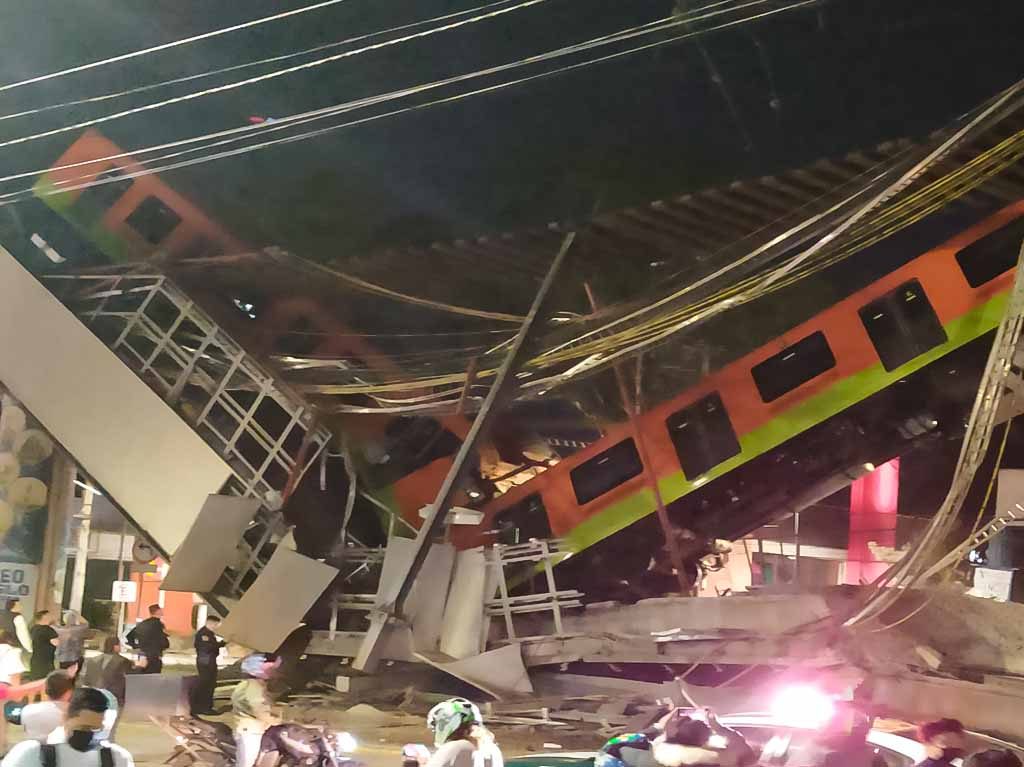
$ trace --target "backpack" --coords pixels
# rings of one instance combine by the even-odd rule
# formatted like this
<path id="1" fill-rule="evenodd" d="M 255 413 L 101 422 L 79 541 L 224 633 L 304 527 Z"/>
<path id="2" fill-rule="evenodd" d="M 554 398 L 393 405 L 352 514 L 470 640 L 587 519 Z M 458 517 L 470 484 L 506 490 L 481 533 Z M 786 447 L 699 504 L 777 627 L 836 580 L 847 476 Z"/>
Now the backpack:
<path id="1" fill-rule="evenodd" d="M 41 747 L 41 767 L 58 767 L 56 746 L 52 744 L 43 744 Z M 114 762 L 112 750 L 108 747 L 102 747 L 100 750 L 100 763 L 101 767 L 114 767 Z"/>

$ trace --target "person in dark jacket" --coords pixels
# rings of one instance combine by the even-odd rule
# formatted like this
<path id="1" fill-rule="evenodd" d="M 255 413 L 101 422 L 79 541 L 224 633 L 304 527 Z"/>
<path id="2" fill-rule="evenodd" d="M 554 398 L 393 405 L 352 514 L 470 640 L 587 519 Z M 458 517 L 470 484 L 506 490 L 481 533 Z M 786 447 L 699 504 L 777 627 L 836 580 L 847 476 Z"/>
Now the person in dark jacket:
<path id="1" fill-rule="evenodd" d="M 967 742 L 966 734 L 962 723 L 957 720 L 948 718 L 925 723 L 919 727 L 919 741 L 925 745 L 926 757 L 923 761 L 919 763 L 919 767 L 952 767 L 953 760 L 966 756 Z"/>
<path id="2" fill-rule="evenodd" d="M 136 625 L 127 636 L 128 643 L 141 654 L 145 661 L 142 673 L 147 674 L 160 674 L 163 666 L 162 655 L 170 646 L 169 639 L 164 624 L 162 623 L 163 611 L 159 605 L 151 605 L 148 609 L 150 617 Z"/>
<path id="3" fill-rule="evenodd" d="M 59 633 L 53 628 L 54 616 L 48 609 L 36 613 L 31 631 L 32 651 L 30 663 L 30 679 L 44 679 L 54 670 L 57 647 L 59 640 Z"/>
<path id="4" fill-rule="evenodd" d="M 220 650 L 227 645 L 216 635 L 216 630 L 220 624 L 220 617 L 211 615 L 207 619 L 205 625 L 196 632 L 194 642 L 198 678 L 191 701 L 191 708 L 193 716 L 204 714 L 215 714 L 213 700 L 218 674 L 217 662 Z"/>

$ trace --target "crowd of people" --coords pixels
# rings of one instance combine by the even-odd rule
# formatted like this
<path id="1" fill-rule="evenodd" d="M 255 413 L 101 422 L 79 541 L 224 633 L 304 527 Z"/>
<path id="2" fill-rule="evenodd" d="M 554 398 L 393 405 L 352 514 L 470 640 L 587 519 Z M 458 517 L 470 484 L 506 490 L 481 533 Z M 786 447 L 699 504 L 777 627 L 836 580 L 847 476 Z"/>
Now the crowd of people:
<path id="1" fill-rule="evenodd" d="M 159 674 L 170 642 L 159 605 L 150 606 L 148 619 L 139 622 L 125 638 L 138 657 L 134 662 L 123 655 L 120 639 L 106 636 L 100 653 L 87 658 L 84 647 L 89 625 L 78 614 L 67 612 L 58 626 L 50 611 L 38 612 L 29 626 L 16 600 L 10 600 L 0 617 L 0 703 L 39 696 L 43 699 L 20 708 L 19 720 L 26 738 L 7 753 L 7 716 L 0 718 L 0 753 L 6 752 L 0 767 L 134 767 L 130 753 L 114 743 L 119 715 L 126 702 L 126 676 L 132 673 Z M 645 731 L 614 737 L 598 753 L 593 767 L 753 767 L 758 764 L 784 766 L 788 760 L 765 745 L 753 748 L 740 733 L 723 726 L 711 710 L 674 709 Z M 303 747 L 276 713 L 269 683 L 282 664 L 274 654 L 254 653 L 241 662 L 242 679 L 231 693 L 237 767 L 253 767 L 268 749 L 302 752 Z M 427 725 L 434 737 L 434 751 L 412 745 L 403 751 L 403 767 L 504 767 L 503 756 L 478 707 L 467 699 L 455 698 L 436 705 L 428 714 Z M 918 735 L 926 756 L 916 767 L 1024 767 L 1013 750 L 991 748 L 968 756 L 968 735 L 959 721 L 943 719 L 921 725 Z M 219 655 L 226 644 L 217 634 L 219 619 L 211 615 L 194 636 L 197 678 L 191 696 L 192 716 L 213 714 Z M 888 767 L 882 757 L 868 742 L 871 721 L 862 716 L 840 738 L 830 737 L 820 767 Z"/>

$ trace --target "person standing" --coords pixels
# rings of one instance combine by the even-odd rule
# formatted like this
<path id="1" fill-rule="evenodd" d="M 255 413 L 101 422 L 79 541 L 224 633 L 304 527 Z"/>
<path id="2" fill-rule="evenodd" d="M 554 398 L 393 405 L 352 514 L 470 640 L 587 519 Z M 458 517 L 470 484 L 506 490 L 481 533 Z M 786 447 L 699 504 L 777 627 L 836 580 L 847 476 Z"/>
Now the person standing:
<path id="1" fill-rule="evenodd" d="M 61 670 L 75 669 L 72 673 L 72 679 L 76 678 L 77 672 L 81 669 L 84 662 L 85 644 L 89 629 L 89 623 L 74 610 L 67 610 L 64 617 L 64 624 L 58 632 L 59 641 L 57 647 L 56 659 Z"/>
<path id="2" fill-rule="evenodd" d="M 2 767 L 97 767 L 134 767 L 134 761 L 130 753 L 121 746 L 106 742 L 106 716 L 112 705 L 111 700 L 103 691 L 93 688 L 83 687 L 74 692 L 69 702 L 63 727 L 54 732 L 50 739 L 51 744 L 42 744 L 34 740 L 26 740 L 16 745 L 2 761 Z"/>
<path id="3" fill-rule="evenodd" d="M 273 711 L 273 702 L 268 689 L 268 681 L 282 663 L 280 658 L 270 654 L 254 653 L 243 659 L 241 666 L 243 679 L 233 690 L 231 701 L 236 720 L 235 738 L 237 751 L 236 762 L 237 767 L 253 767 L 259 755 L 261 741 L 266 730 L 280 721 Z"/>
<path id="4" fill-rule="evenodd" d="M 136 625 L 127 636 L 128 643 L 144 657 L 145 663 L 142 673 L 147 674 L 160 674 L 163 666 L 162 655 L 170 646 L 165 626 L 162 622 L 163 610 L 159 605 L 155 604 L 148 607 L 149 617 Z"/>
<path id="5" fill-rule="evenodd" d="M 122 655 L 120 642 L 116 636 L 108 636 L 104 639 L 101 655 L 88 658 L 78 678 L 79 685 L 83 687 L 91 687 L 107 691 L 115 698 L 118 708 L 117 718 L 111 728 L 110 740 L 115 737 L 121 714 L 124 710 L 126 699 L 126 675 L 136 668 L 132 661 Z"/>
<path id="6" fill-rule="evenodd" d="M 211 615 L 207 619 L 204 626 L 195 633 L 194 642 L 198 680 L 194 689 L 191 704 L 192 716 L 215 714 L 213 701 L 218 675 L 218 658 L 220 651 L 226 644 L 217 636 L 216 631 L 221 622 L 219 617 Z"/>
<path id="7" fill-rule="evenodd" d="M 29 675 L 31 679 L 45 679 L 54 670 L 56 650 L 59 642 L 59 635 L 52 625 L 54 618 L 53 613 L 47 610 L 36 612 L 33 626 L 30 632 L 32 647 Z"/>
<path id="8" fill-rule="evenodd" d="M 0 628 L 0 692 L 3 693 L 0 700 L 15 700 L 13 690 L 20 686 L 22 676 L 26 670 L 22 660 L 22 648 L 13 634 L 6 630 Z M 7 750 L 7 721 L 5 716 L 0 716 L 0 754 Z"/>
<path id="9" fill-rule="evenodd" d="M 53 671 L 45 678 L 45 701 L 29 704 L 22 709 L 20 718 L 26 737 L 44 743 L 49 735 L 63 724 L 68 703 L 74 690 L 74 682 L 65 671 Z"/>
<path id="10" fill-rule="evenodd" d="M 6 606 L 6 611 L 11 617 L 14 634 L 23 650 L 28 653 L 32 653 L 33 646 L 28 625 L 22 611 L 20 600 L 16 599 L 8 599 Z"/>

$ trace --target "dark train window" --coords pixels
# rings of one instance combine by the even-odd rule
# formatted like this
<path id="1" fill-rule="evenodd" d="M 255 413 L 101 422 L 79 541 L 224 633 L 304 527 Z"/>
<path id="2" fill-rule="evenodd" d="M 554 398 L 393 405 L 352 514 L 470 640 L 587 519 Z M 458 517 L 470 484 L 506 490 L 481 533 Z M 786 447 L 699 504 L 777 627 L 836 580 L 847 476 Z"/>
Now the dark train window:
<path id="1" fill-rule="evenodd" d="M 630 437 L 571 470 L 570 476 L 578 504 L 585 504 L 641 473 L 643 469 L 634 441 Z"/>
<path id="2" fill-rule="evenodd" d="M 150 243 L 156 245 L 165 239 L 177 226 L 181 220 L 180 216 L 156 197 L 149 196 L 127 217 L 126 223 Z"/>
<path id="3" fill-rule="evenodd" d="M 808 336 L 752 368 L 751 373 L 763 401 L 767 403 L 775 400 L 835 366 L 835 358 L 822 331 L 817 331 Z"/>
<path id="4" fill-rule="evenodd" d="M 501 511 L 495 517 L 495 526 L 499 533 L 500 542 L 507 545 L 523 543 L 531 539 L 545 540 L 553 537 L 547 512 L 540 495 L 533 494 Z"/>
<path id="5" fill-rule="evenodd" d="M 946 342 L 947 335 L 918 280 L 912 280 L 859 310 L 860 317 L 886 371 L 891 371 L 920 355 Z"/>
<path id="6" fill-rule="evenodd" d="M 1024 216 L 988 234 L 960 250 L 956 255 L 957 262 L 971 287 L 979 287 L 1016 266 L 1024 234 Z"/>
<path id="7" fill-rule="evenodd" d="M 712 393 L 697 402 L 674 413 L 666 419 L 666 425 L 686 479 L 696 478 L 740 452 L 740 447 L 729 417 L 718 393 Z"/>

